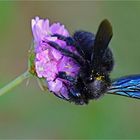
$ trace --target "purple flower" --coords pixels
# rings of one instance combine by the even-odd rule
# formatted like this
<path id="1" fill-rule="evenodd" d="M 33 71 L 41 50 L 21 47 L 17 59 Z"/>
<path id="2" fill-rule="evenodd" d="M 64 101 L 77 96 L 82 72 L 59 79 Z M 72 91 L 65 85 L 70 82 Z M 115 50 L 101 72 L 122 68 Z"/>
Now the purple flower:
<path id="1" fill-rule="evenodd" d="M 80 68 L 79 68 L 78 64 L 76 64 L 72 58 L 64 56 L 57 50 L 51 47 L 47 42 L 52 41 L 53 41 L 58 44 L 63 48 L 65 48 L 73 52 L 78 54 L 76 50 L 73 46 L 67 46 L 65 42 L 61 40 L 60 40 L 56 37 L 52 37 L 53 34 L 59 34 L 68 37 L 69 35 L 68 31 L 65 29 L 64 25 L 62 25 L 59 23 L 54 23 L 51 25 L 49 24 L 49 20 L 47 19 L 39 19 L 39 17 L 35 17 L 35 19 L 32 19 L 32 29 L 34 40 L 34 44 L 35 50 L 34 48 L 35 58 L 34 62 L 35 64 L 35 70 L 37 74 L 37 77 L 46 79 L 47 85 L 50 91 L 51 91 L 56 95 L 62 98 L 64 97 L 64 98 L 68 99 L 68 91 L 67 86 L 69 86 L 69 82 L 63 79 L 59 78 L 57 78 L 58 73 L 61 71 L 66 72 L 66 74 L 75 77 L 78 73 Z M 45 44 L 44 42 L 45 40 Z"/>

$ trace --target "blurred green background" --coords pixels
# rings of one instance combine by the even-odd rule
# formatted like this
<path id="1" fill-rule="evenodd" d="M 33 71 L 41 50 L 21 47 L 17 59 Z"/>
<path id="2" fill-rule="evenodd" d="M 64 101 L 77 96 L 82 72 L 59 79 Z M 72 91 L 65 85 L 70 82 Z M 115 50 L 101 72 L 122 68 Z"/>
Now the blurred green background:
<path id="1" fill-rule="evenodd" d="M 48 2 L 4 2 L 0 1 L 0 88 L 17 76 L 24 72 L 27 68 L 27 58 L 32 38 L 32 35 L 30 23 L 31 19 L 37 16 L 44 18 L 49 18 L 51 22 L 58 21 L 66 25 L 66 26 L 72 34 L 75 30 L 82 29 L 96 33 L 99 22 L 105 18 L 109 19 L 112 24 L 114 34 L 110 44 L 113 51 L 116 62 L 114 70 L 112 73 L 112 78 L 119 77 L 125 75 L 140 73 L 140 2 L 71 2 Z M 31 79 L 29 85 L 26 87 L 26 81 L 8 93 L 0 97 L 0 138 L 39 138 L 71 139 L 73 138 L 77 139 L 104 138 L 110 139 L 113 138 L 132 139 L 136 138 L 140 139 L 140 101 L 138 100 L 128 98 L 119 96 L 107 95 L 97 101 L 92 101 L 86 106 L 77 106 L 68 102 L 66 102 L 57 98 L 52 94 L 41 91 L 35 79 Z"/>

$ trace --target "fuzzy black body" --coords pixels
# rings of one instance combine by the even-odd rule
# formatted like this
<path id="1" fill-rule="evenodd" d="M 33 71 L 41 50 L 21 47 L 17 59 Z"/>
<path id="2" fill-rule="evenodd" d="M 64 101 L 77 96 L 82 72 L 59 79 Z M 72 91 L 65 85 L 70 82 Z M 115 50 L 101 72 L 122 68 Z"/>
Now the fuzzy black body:
<path id="1" fill-rule="evenodd" d="M 73 45 L 77 50 L 80 55 L 81 56 L 77 56 L 73 53 L 65 49 L 62 49 L 59 45 L 54 43 L 55 42 L 50 42 L 49 45 L 60 51 L 60 52 L 66 56 L 73 58 L 80 66 L 80 70 L 78 75 L 74 78 L 70 76 L 69 76 L 64 72 L 60 72 L 58 76 L 58 77 L 69 81 L 70 84 L 67 87 L 67 88 L 69 92 L 69 101 L 71 101 L 81 105 L 86 104 L 92 99 L 97 99 L 100 97 L 107 91 L 111 84 L 111 81 L 109 77 L 111 71 L 112 71 L 114 63 L 113 56 L 111 51 L 108 47 L 108 45 L 112 37 L 112 29 L 111 25 L 108 20 L 103 20 L 100 25 L 96 34 L 96 36 L 92 33 L 84 31 L 78 31 L 74 33 L 73 37 L 66 37 L 59 35 L 54 35 L 56 36 L 60 39 L 65 41 L 69 45 Z"/>
<path id="2" fill-rule="evenodd" d="M 111 83 L 111 81 L 109 77 L 109 73 L 112 71 L 114 63 L 113 56 L 111 51 L 108 47 L 105 51 L 102 57 L 99 58 L 101 63 L 100 66 L 101 70 L 101 73 L 95 72 L 94 74 L 94 71 L 96 71 L 96 65 L 94 70 L 92 67 L 93 65 L 91 60 L 92 55 L 94 55 L 94 51 L 93 50 L 95 39 L 95 35 L 89 32 L 83 31 L 78 31 L 76 32 L 75 32 L 73 37 L 76 41 L 84 54 L 83 56 L 86 61 L 87 59 L 87 64 L 81 68 L 77 81 L 75 85 L 74 85 L 76 90 L 77 88 L 79 93 L 80 93 L 79 96 L 76 96 L 70 93 L 71 100 L 75 102 L 77 104 L 82 104 L 86 103 L 87 104 L 90 99 L 97 99 L 105 93 L 108 89 Z"/>

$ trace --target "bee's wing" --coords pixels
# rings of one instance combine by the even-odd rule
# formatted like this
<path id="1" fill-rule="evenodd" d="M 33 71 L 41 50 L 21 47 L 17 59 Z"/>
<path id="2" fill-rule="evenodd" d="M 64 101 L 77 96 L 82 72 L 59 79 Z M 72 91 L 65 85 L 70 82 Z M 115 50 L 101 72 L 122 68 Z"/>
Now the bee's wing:
<path id="1" fill-rule="evenodd" d="M 127 76 L 119 78 L 115 80 L 114 81 L 109 89 L 108 92 L 110 94 L 120 95 L 129 97 L 136 98 L 140 99 L 140 75 L 133 75 L 131 76 Z"/>
<path id="2" fill-rule="evenodd" d="M 91 58 L 92 64 L 95 64 L 95 67 L 99 65 L 100 63 L 99 61 L 102 57 L 104 53 L 107 48 L 110 41 L 113 35 L 112 27 L 110 22 L 106 19 L 104 20 L 103 20 L 100 24 L 96 35 L 94 44 L 93 49 L 93 56 Z"/>

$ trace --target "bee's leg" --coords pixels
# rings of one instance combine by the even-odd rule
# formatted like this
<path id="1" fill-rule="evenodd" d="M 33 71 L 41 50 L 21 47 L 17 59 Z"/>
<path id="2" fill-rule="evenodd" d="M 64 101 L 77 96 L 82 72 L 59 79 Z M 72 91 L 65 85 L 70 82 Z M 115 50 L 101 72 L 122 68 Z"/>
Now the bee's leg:
<path id="1" fill-rule="evenodd" d="M 63 55 L 73 58 L 78 64 L 83 65 L 85 64 L 85 61 L 82 57 L 75 54 L 66 49 L 63 48 L 56 43 L 51 41 L 49 42 L 45 42 L 48 44 L 52 47 L 61 52 Z"/>
<path id="2" fill-rule="evenodd" d="M 66 37 L 62 35 L 58 34 L 53 34 L 55 35 L 51 35 L 56 37 L 60 40 L 61 40 L 65 41 L 67 46 L 74 46 L 80 55 L 84 57 L 85 55 L 85 54 L 81 48 L 80 47 L 78 43 L 79 42 L 76 42 L 74 38 L 69 36 L 70 37 Z"/>
<path id="3" fill-rule="evenodd" d="M 72 96 L 76 97 L 80 97 L 81 96 L 80 92 L 73 87 L 69 89 L 69 90 L 72 95 Z"/>
<path id="4" fill-rule="evenodd" d="M 74 46 L 76 44 L 75 40 L 71 37 L 70 36 L 68 37 L 58 34 L 54 34 L 51 36 L 56 37 L 60 40 L 61 40 L 65 41 L 68 46 Z"/>
<path id="5" fill-rule="evenodd" d="M 74 98 L 72 99 L 80 97 L 81 95 L 79 91 L 77 90 L 76 89 L 74 86 L 65 85 L 67 88 L 68 89 L 70 98 Z"/>
<path id="6" fill-rule="evenodd" d="M 76 99 L 81 96 L 80 92 L 76 89 L 74 85 L 72 85 L 70 86 L 65 83 L 64 84 L 67 88 L 69 93 L 69 97 L 72 99 Z"/>
<path id="7" fill-rule="evenodd" d="M 56 78 L 60 78 L 66 80 L 70 82 L 70 84 L 66 85 L 68 84 L 65 85 L 69 91 L 70 94 L 71 92 L 71 95 L 75 97 L 79 97 L 80 95 L 79 91 L 74 88 L 77 81 L 77 78 L 75 78 L 66 74 L 67 73 L 62 71 L 60 72 L 59 72 Z"/>
<path id="8" fill-rule="evenodd" d="M 70 83 L 71 84 L 66 84 L 64 81 L 64 85 L 67 87 L 69 94 L 70 100 L 75 102 L 76 104 L 83 105 L 85 102 L 87 105 L 88 101 L 85 97 L 85 99 L 81 99 L 83 98 L 83 94 L 82 96 L 81 91 L 79 87 L 77 87 L 77 81 L 78 83 L 77 78 L 75 78 L 66 74 L 66 72 L 61 71 L 60 73 L 59 71 L 58 77 L 64 79 L 64 80 L 68 80 Z"/>
<path id="9" fill-rule="evenodd" d="M 77 82 L 77 78 L 75 78 L 66 74 L 66 72 L 60 71 L 57 76 L 56 78 L 60 78 L 66 80 L 67 80 L 73 84 L 75 84 Z"/>

